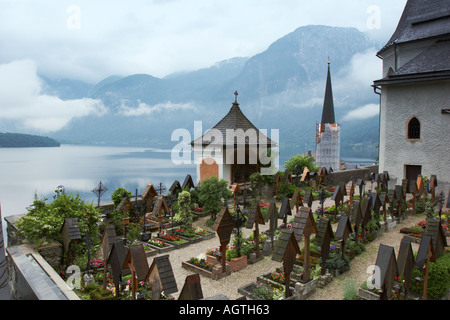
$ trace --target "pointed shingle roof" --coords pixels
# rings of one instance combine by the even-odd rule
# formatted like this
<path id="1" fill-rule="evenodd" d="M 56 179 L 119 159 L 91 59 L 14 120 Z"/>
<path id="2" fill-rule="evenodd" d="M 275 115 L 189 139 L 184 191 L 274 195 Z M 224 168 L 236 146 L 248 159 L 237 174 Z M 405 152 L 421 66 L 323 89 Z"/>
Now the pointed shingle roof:
<path id="1" fill-rule="evenodd" d="M 332 124 L 336 123 L 335 120 L 334 106 L 333 99 L 330 70 L 330 62 L 328 62 L 328 70 L 326 84 L 325 95 L 324 99 L 322 115 L 321 124 Z"/>
<path id="2" fill-rule="evenodd" d="M 241 129 L 245 133 L 254 132 L 256 136 L 256 141 L 251 141 L 255 139 L 250 139 L 243 134 L 236 134 L 237 139 L 237 143 L 244 143 L 247 145 L 255 145 L 259 144 L 259 136 L 260 132 L 243 113 L 239 106 L 239 102 L 235 101 L 227 115 L 201 137 L 191 142 L 192 147 L 193 145 L 200 144 L 204 146 L 209 144 L 232 145 L 236 144 L 232 141 L 227 143 L 227 130 L 237 130 Z M 265 137 L 268 145 L 272 144 L 273 147 L 277 144 L 262 133 L 260 134 Z M 215 140 L 214 134 L 219 132 L 221 133 L 222 141 Z"/>

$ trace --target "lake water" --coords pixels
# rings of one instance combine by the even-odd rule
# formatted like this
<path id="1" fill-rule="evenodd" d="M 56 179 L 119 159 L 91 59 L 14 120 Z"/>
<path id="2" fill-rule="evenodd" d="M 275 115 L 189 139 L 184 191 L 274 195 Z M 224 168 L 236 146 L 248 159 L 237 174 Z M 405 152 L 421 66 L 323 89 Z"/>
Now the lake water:
<path id="1" fill-rule="evenodd" d="M 187 174 L 191 174 L 195 182 L 196 176 L 196 170 L 194 165 L 183 165 L 177 166 L 171 162 L 171 150 L 164 150 L 148 148 L 97 146 L 63 145 L 59 148 L 6 148 L 0 149 L 0 200 L 3 217 L 16 214 L 26 213 L 26 207 L 33 203 L 35 193 L 41 198 L 47 198 L 51 201 L 58 186 L 63 185 L 66 192 L 78 192 L 84 200 L 97 202 L 97 196 L 91 191 L 102 181 L 108 190 L 102 197 L 101 201 L 111 201 L 111 195 L 115 189 L 122 187 L 133 192 L 138 188 L 138 194 L 142 193 L 147 184 L 159 185 L 160 182 L 164 184 L 168 190 L 175 180 L 183 182 Z"/>

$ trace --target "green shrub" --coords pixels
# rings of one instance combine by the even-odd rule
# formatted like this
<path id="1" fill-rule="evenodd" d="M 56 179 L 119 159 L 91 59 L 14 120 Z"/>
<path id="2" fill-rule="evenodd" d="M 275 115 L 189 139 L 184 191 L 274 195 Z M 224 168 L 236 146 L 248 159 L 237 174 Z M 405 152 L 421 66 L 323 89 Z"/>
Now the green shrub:
<path id="1" fill-rule="evenodd" d="M 431 299 L 439 299 L 447 293 L 450 288 L 450 254 L 446 253 L 435 262 L 430 262 L 429 267 L 430 268 L 429 273 L 428 284 L 427 297 Z M 423 294 L 423 281 L 419 282 L 414 279 L 417 277 L 423 278 L 422 271 L 413 268 L 412 276 L 412 280 L 410 290 L 415 293 L 421 295 Z"/>
<path id="2" fill-rule="evenodd" d="M 198 199 L 202 204 L 204 210 L 211 213 L 211 217 L 215 220 L 215 215 L 226 205 L 228 200 L 232 197 L 232 193 L 228 188 L 228 181 L 223 179 L 219 180 L 217 177 L 213 176 L 213 177 L 203 180 L 200 184 L 198 192 Z"/>
<path id="3" fill-rule="evenodd" d="M 131 199 L 133 195 L 132 196 L 132 192 L 127 190 L 127 189 L 120 187 L 116 189 L 111 196 L 111 199 L 114 203 L 114 207 L 117 207 L 125 196 L 127 199 Z"/>

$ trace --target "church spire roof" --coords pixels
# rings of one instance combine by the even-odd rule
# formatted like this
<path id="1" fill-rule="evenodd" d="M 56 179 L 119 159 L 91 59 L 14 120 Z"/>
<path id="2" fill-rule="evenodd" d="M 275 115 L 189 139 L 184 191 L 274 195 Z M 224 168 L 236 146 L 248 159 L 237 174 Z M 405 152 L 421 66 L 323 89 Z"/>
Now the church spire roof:
<path id="1" fill-rule="evenodd" d="M 321 124 L 325 124 L 327 123 L 331 124 L 335 123 L 334 105 L 333 101 L 333 97 L 331 81 L 330 68 L 330 63 L 328 60 L 328 71 L 326 85 L 324 101 L 323 107 Z"/>

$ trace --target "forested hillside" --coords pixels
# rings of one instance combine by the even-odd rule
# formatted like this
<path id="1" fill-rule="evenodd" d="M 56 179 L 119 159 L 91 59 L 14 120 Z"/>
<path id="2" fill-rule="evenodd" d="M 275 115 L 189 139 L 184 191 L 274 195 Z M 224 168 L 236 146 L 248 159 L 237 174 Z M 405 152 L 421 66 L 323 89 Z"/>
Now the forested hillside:
<path id="1" fill-rule="evenodd" d="M 53 139 L 46 137 L 34 135 L 14 133 L 0 133 L 0 148 L 9 148 L 32 147 L 59 147 L 60 143 Z"/>

